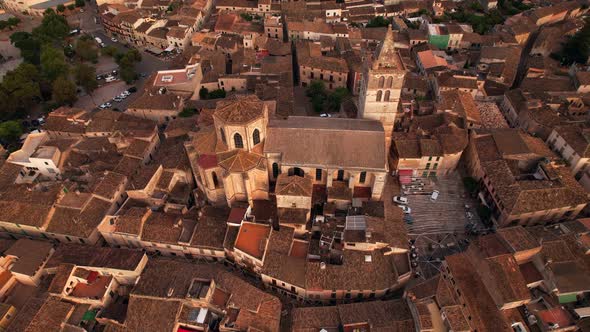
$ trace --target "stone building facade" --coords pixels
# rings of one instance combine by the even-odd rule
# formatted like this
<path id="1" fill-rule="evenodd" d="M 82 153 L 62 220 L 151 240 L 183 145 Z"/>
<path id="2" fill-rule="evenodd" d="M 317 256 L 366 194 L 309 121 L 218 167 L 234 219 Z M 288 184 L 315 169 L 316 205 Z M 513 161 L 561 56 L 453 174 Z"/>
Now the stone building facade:
<path id="1" fill-rule="evenodd" d="M 266 136 L 266 125 L 268 121 L 268 107 L 254 95 L 232 98 L 219 102 L 212 116 L 213 120 L 213 125 L 198 132 L 186 146 L 197 183 L 208 201 L 215 205 L 231 205 L 238 201 L 251 203 L 253 199 L 268 199 L 268 181 L 265 158 L 261 153 L 263 142 Z"/>
<path id="2" fill-rule="evenodd" d="M 390 25 L 385 38 L 377 54 L 375 59 L 367 65 L 363 77 L 363 81 L 359 101 L 359 117 L 362 118 L 376 120 L 381 122 L 385 131 L 386 145 L 386 151 L 389 151 L 391 144 L 391 137 L 395 123 L 398 111 L 398 106 L 405 74 L 405 70 L 399 55 L 394 46 L 394 36 Z"/>

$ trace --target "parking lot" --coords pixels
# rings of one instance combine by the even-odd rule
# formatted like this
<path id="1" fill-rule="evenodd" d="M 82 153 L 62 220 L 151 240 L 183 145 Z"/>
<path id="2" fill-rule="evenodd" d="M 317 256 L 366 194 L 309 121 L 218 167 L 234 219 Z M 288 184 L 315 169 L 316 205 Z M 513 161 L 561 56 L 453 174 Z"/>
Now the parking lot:
<path id="1" fill-rule="evenodd" d="M 118 103 L 112 103 L 113 98 L 120 94 L 122 92 L 130 87 L 125 82 L 121 81 L 117 81 L 105 84 L 103 79 L 103 85 L 94 91 L 92 95 L 86 95 L 79 97 L 74 106 L 85 109 L 95 109 L 100 105 L 106 102 L 111 102 L 113 108 L 117 108 L 121 110 L 124 110 L 131 99 L 135 98 L 137 94 L 132 95 L 132 97 L 126 99 L 122 102 Z"/>

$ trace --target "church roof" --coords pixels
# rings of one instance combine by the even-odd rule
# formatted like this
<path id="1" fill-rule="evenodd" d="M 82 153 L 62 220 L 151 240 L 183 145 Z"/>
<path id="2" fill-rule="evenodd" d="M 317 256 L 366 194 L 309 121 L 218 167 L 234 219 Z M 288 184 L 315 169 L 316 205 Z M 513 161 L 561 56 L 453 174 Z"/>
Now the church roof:
<path id="1" fill-rule="evenodd" d="M 218 102 L 213 116 L 218 119 L 226 123 L 239 124 L 246 124 L 264 116 L 264 103 L 255 95 L 249 95 L 245 96 L 236 96 L 228 98 Z"/>
<path id="2" fill-rule="evenodd" d="M 222 152 L 228 150 L 227 146 L 217 139 L 217 135 L 213 127 L 199 131 L 195 134 L 193 139 L 192 144 L 196 151 L 199 155 L 204 154 L 213 154 L 218 152 Z"/>
<path id="3" fill-rule="evenodd" d="M 289 176 L 286 174 L 280 174 L 277 178 L 275 193 L 278 195 L 297 196 L 302 196 L 311 197 L 312 193 L 312 189 L 313 185 L 311 179 L 295 175 Z"/>
<path id="4" fill-rule="evenodd" d="M 281 153 L 281 158 L 283 165 L 295 165 L 325 168 L 356 168 L 366 170 L 370 169 L 382 171 L 386 170 L 385 136 L 382 124 L 378 121 L 359 119 L 329 118 L 292 116 L 285 120 L 271 120 L 267 128 L 267 134 L 264 147 L 264 153 Z"/>
<path id="5" fill-rule="evenodd" d="M 227 171 L 232 173 L 236 173 L 245 172 L 250 170 L 256 168 L 264 169 L 263 156 L 257 154 L 251 153 L 241 149 L 235 149 L 231 151 L 219 153 L 217 156 L 219 162 L 219 166 Z"/>

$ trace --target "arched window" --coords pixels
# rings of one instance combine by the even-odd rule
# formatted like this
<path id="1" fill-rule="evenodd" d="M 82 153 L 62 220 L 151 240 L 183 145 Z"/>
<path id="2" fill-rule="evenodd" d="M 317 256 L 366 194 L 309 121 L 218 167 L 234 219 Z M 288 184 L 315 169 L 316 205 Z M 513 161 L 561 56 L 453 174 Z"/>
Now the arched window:
<path id="1" fill-rule="evenodd" d="M 256 145 L 260 143 L 260 133 L 258 129 L 255 129 L 253 132 L 252 137 L 253 135 L 253 141 L 254 145 Z"/>
<path id="2" fill-rule="evenodd" d="M 288 174 L 290 176 L 296 175 L 302 177 L 304 176 L 304 172 L 301 168 L 295 167 L 289 169 Z"/>
<path id="3" fill-rule="evenodd" d="M 338 170 L 337 175 L 337 181 L 343 181 L 344 179 L 344 170 Z"/>
<path id="4" fill-rule="evenodd" d="M 384 86 L 385 78 L 386 77 L 383 76 L 379 77 L 378 86 L 378 88 L 383 88 Z"/>
<path id="5" fill-rule="evenodd" d="M 273 177 L 276 178 L 277 178 L 280 172 L 279 167 L 277 163 L 273 163 L 272 166 Z"/>
<path id="6" fill-rule="evenodd" d="M 387 79 L 386 85 L 385 87 L 389 89 L 390 88 L 392 88 L 393 77 L 391 76 L 390 75 Z"/>
<path id="7" fill-rule="evenodd" d="M 378 102 L 380 102 L 382 99 L 382 92 L 380 89 L 377 93 L 376 100 Z"/>
<path id="8" fill-rule="evenodd" d="M 219 187 L 219 183 L 218 178 L 215 172 L 212 172 L 211 174 L 214 187 L 217 188 Z"/>
<path id="9" fill-rule="evenodd" d="M 390 92 L 388 89 L 386 92 L 385 90 L 384 97 L 384 101 L 387 102 L 390 100 Z"/>
<path id="10" fill-rule="evenodd" d="M 294 174 L 301 177 L 304 177 L 304 171 L 300 168 L 296 167 L 294 170 Z"/>
<path id="11" fill-rule="evenodd" d="M 234 142 L 235 148 L 242 148 L 244 147 L 243 142 L 242 136 L 238 133 L 237 132 L 234 136 Z"/>
<path id="12" fill-rule="evenodd" d="M 366 179 L 366 172 L 364 171 L 360 173 L 359 179 L 359 183 L 365 183 Z"/>
<path id="13" fill-rule="evenodd" d="M 220 128 L 220 135 L 222 140 L 224 144 L 227 144 L 226 138 L 223 128 Z"/>

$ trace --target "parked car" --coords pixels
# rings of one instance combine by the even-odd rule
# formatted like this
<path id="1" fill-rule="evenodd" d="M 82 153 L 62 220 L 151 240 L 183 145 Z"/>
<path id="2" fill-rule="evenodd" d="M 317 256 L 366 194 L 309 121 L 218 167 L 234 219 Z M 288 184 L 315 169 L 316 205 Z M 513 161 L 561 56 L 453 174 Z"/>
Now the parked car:
<path id="1" fill-rule="evenodd" d="M 439 195 L 439 191 L 438 190 L 434 190 L 431 195 L 430 200 L 433 201 L 433 202 L 437 200 Z"/>
<path id="2" fill-rule="evenodd" d="M 118 71 L 116 70 L 112 70 L 111 74 L 113 75 L 117 75 L 118 73 Z"/>
<path id="3" fill-rule="evenodd" d="M 408 200 L 407 197 L 401 196 L 395 196 L 393 197 L 393 201 L 394 203 L 403 204 L 408 204 Z"/>
<path id="4" fill-rule="evenodd" d="M 131 87 L 126 91 L 129 92 L 130 94 L 133 93 L 137 92 L 137 88 L 133 86 Z"/>
<path id="5" fill-rule="evenodd" d="M 114 98 L 113 101 L 117 102 L 121 102 L 123 99 L 118 96 Z"/>
<path id="6" fill-rule="evenodd" d="M 112 36 L 111 41 L 116 43 L 117 42 L 118 42 L 117 38 L 113 37 Z"/>
<path id="7" fill-rule="evenodd" d="M 411 208 L 405 205 L 398 204 L 398 208 L 399 206 L 405 214 L 410 214 L 411 212 Z"/>
<path id="8" fill-rule="evenodd" d="M 326 113 L 322 113 L 321 115 L 320 113 L 320 117 L 332 117 L 331 114 Z"/>
<path id="9" fill-rule="evenodd" d="M 126 90 L 122 92 L 121 95 L 127 97 L 130 95 L 130 92 Z"/>
<path id="10" fill-rule="evenodd" d="M 107 83 L 112 82 L 116 80 L 116 78 L 112 76 L 107 76 L 105 79 L 105 80 Z"/>

